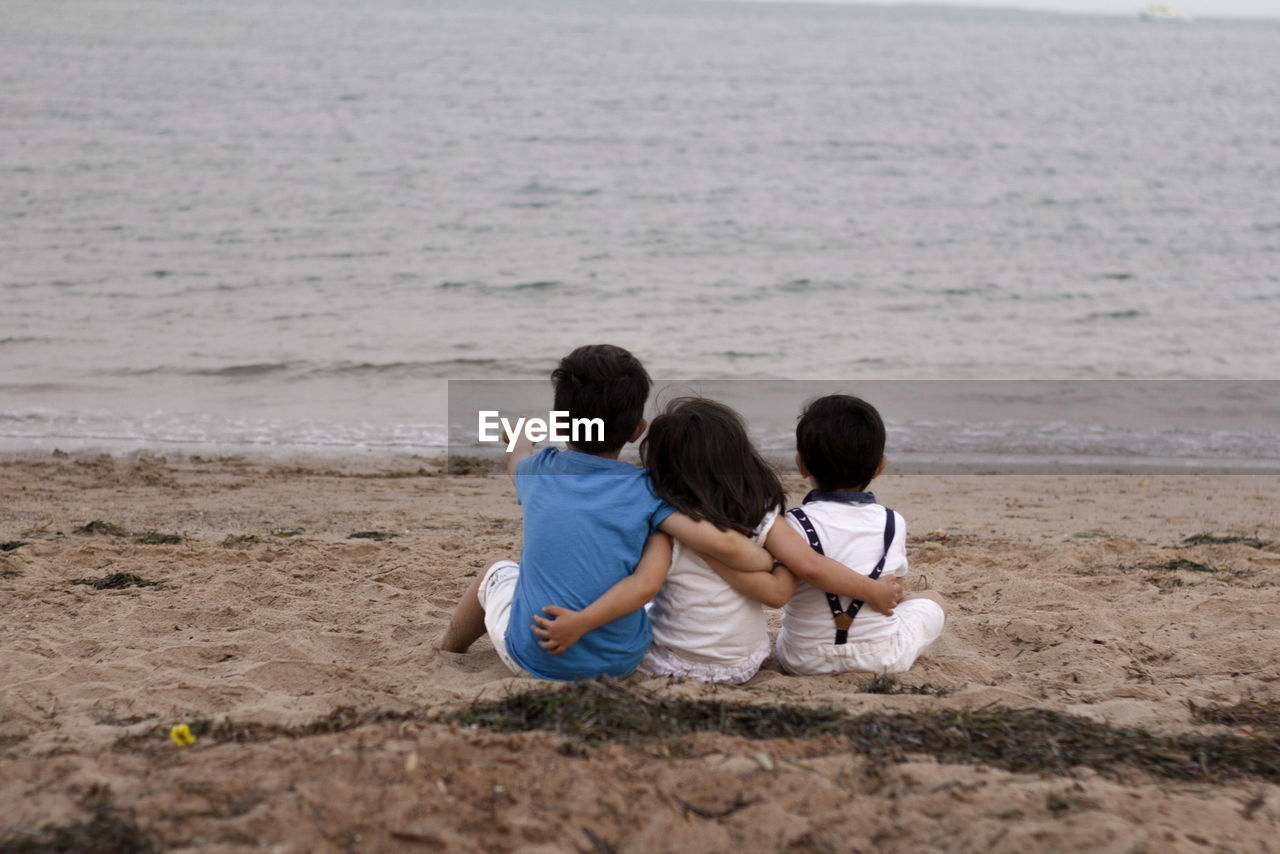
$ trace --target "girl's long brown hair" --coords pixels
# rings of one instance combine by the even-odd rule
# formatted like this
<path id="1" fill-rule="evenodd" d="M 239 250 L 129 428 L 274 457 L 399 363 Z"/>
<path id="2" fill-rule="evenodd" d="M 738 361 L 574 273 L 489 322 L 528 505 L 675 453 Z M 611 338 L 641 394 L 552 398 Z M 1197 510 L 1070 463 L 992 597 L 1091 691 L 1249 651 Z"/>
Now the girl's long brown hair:
<path id="1" fill-rule="evenodd" d="M 741 417 L 728 406 L 701 397 L 682 397 L 671 401 L 662 414 L 655 417 L 640 447 L 640 455 L 657 496 L 695 520 L 706 520 L 725 530 L 734 530 L 749 536 L 768 512 L 785 504 L 785 495 L 777 474 L 751 444 Z"/>

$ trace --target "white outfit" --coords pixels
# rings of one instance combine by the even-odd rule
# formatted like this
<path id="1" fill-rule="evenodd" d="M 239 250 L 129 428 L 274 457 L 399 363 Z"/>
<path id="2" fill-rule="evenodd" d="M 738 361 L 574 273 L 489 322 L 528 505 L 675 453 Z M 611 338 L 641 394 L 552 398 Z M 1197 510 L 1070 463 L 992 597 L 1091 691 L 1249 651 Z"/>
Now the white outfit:
<path id="1" fill-rule="evenodd" d="M 834 644 L 835 626 L 825 593 L 800 579 L 795 593 L 784 607 L 776 646 L 779 661 L 786 671 L 798 674 L 822 674 L 854 671 L 878 673 L 901 673 L 909 669 L 919 655 L 941 634 L 945 613 L 937 603 L 927 599 L 909 599 L 896 606 L 894 616 L 885 616 L 866 604 L 855 617 L 844 645 Z M 886 508 L 878 504 L 820 500 L 805 504 L 802 509 L 812 523 L 827 556 L 864 575 L 869 575 L 884 553 Z M 908 569 L 905 550 L 906 526 L 901 516 L 895 513 L 895 532 L 885 562 L 883 576 L 904 576 Z M 785 520 L 804 536 L 803 527 L 788 513 Z"/>
<path id="2" fill-rule="evenodd" d="M 506 635 L 515 589 L 519 576 L 520 568 L 516 562 L 508 559 L 503 559 L 494 562 L 487 570 L 477 591 L 478 599 L 484 611 L 484 621 L 487 633 L 501 661 L 517 676 L 530 676 L 511 658 L 506 643 Z"/>
<path id="3" fill-rule="evenodd" d="M 665 581 L 649 609 L 654 641 L 637 669 L 647 674 L 692 677 L 703 681 L 739 684 L 750 679 L 769 655 L 770 647 L 765 616 L 760 602 L 732 588 L 697 554 L 676 539 L 673 546 L 671 566 Z M 752 534 L 751 541 L 762 545 L 779 512 L 776 508 L 767 514 Z"/>

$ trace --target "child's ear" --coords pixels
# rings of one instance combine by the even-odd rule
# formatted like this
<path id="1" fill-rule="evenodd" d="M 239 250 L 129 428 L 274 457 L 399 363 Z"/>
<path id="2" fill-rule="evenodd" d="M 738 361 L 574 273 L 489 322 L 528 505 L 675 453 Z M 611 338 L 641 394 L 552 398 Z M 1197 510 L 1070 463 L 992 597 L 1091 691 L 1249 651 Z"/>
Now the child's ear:
<path id="1" fill-rule="evenodd" d="M 647 428 L 647 420 L 642 417 L 639 423 L 628 440 L 628 443 L 633 443 L 639 440 Z"/>
<path id="2" fill-rule="evenodd" d="M 797 469 L 802 477 L 806 479 L 810 478 L 811 476 L 804 463 L 800 454 L 798 452 L 795 457 L 795 462 Z"/>
<path id="3" fill-rule="evenodd" d="M 873 480 L 882 474 L 887 464 L 887 457 L 883 454 L 875 472 L 872 477 Z"/>

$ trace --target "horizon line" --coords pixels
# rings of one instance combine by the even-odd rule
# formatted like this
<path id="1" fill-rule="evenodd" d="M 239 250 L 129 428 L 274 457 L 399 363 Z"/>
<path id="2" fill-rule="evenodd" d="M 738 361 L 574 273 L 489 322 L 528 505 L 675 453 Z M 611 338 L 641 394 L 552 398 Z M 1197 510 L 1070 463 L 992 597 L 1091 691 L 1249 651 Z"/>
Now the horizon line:
<path id="1" fill-rule="evenodd" d="M 772 5 L 838 7 L 855 7 L 885 9 L 901 8 L 992 11 L 1024 14 L 1081 17 L 1097 17 L 1123 19 L 1136 19 L 1141 11 L 1149 5 L 1138 3 L 1128 12 L 1095 11 L 1039 8 L 1015 5 L 1005 2 L 984 3 L 979 0 L 906 0 L 902 2 L 888 2 L 873 0 L 694 0 L 694 2 L 719 3 L 739 3 L 763 6 Z M 1280 22 L 1280 13 L 1229 13 L 1189 14 L 1190 22 L 1205 21 L 1243 21 Z M 1179 11 L 1185 11 L 1180 7 L 1175 7 Z"/>

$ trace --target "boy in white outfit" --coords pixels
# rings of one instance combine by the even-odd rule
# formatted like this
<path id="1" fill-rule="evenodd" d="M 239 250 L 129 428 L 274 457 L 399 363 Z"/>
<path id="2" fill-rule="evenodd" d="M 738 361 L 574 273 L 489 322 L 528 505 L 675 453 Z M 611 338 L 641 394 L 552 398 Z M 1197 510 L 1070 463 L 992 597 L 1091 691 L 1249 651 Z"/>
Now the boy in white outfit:
<path id="1" fill-rule="evenodd" d="M 885 428 L 878 411 L 866 401 L 847 395 L 832 395 L 813 401 L 804 411 L 797 426 L 797 466 L 814 488 L 805 498 L 803 506 L 786 513 L 786 521 L 807 537 L 811 546 L 854 571 L 874 578 L 906 575 L 906 524 L 900 515 L 877 503 L 867 487 L 884 469 Z M 908 670 L 920 654 L 942 633 L 946 612 L 944 599 L 932 590 L 911 594 L 889 616 L 849 599 L 829 594 L 801 580 L 784 608 L 775 650 L 783 669 L 799 675 L 847 672 L 900 673 Z"/>

